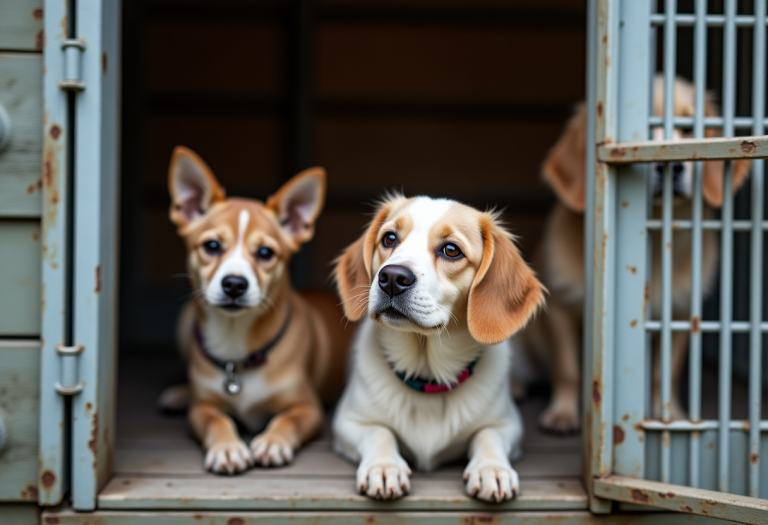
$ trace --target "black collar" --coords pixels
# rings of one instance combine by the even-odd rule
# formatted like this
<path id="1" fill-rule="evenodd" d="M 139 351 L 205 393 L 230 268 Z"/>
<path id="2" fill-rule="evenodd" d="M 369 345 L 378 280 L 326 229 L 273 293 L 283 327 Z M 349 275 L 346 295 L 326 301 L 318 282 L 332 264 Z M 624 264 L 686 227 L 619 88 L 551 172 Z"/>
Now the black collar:
<path id="1" fill-rule="evenodd" d="M 213 356 L 206 346 L 198 322 L 194 323 L 194 335 L 197 343 L 203 355 L 213 364 L 227 373 L 227 378 L 224 384 L 225 390 L 231 394 L 237 394 L 240 390 L 240 381 L 238 373 L 246 369 L 259 367 L 266 362 L 267 355 L 279 342 L 286 332 L 291 320 L 291 309 L 289 309 L 284 322 L 280 330 L 274 338 L 261 348 L 252 352 L 248 356 L 241 360 L 221 360 Z"/>

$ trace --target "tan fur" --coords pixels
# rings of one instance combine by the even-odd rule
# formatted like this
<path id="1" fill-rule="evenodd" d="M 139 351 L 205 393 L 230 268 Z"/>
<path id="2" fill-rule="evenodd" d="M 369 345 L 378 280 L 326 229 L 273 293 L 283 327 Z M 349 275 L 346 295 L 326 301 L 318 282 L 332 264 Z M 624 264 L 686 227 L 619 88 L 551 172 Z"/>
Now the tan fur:
<path id="1" fill-rule="evenodd" d="M 206 467 L 220 473 L 238 473 L 253 464 L 278 465 L 291 461 L 294 451 L 321 431 L 322 420 L 321 402 L 333 400 L 340 390 L 351 330 L 343 331 L 343 314 L 332 295 L 315 292 L 302 295 L 292 290 L 288 269 L 291 257 L 313 234 L 315 221 L 321 210 L 325 192 L 325 172 L 320 168 L 312 168 L 296 176 L 264 204 L 255 200 L 226 198 L 210 169 L 192 151 L 177 147 L 170 166 L 169 185 L 173 199 L 170 214 L 188 248 L 188 269 L 194 290 L 202 290 L 212 283 L 217 271 L 231 257 L 238 256 L 249 265 L 263 298 L 260 303 L 228 317 L 203 297 L 186 305 L 180 320 L 179 337 L 183 353 L 188 359 L 191 396 L 189 420 L 192 431 L 206 449 Z M 203 332 L 214 329 L 210 323 L 249 321 L 242 339 L 231 343 L 226 355 L 213 354 L 222 360 L 239 360 L 273 340 L 281 330 L 290 311 L 291 320 L 285 333 L 260 367 L 243 370 L 240 375 L 243 385 L 242 392 L 233 396 L 223 390 L 223 372 L 203 354 L 191 333 L 196 321 Z M 238 435 L 232 416 L 254 430 L 268 422 L 264 431 L 253 439 L 249 449 Z M 307 205 L 296 213 L 293 189 L 301 186 L 312 190 L 303 192 L 319 203 L 313 207 Z M 191 191 L 185 178 L 195 180 L 196 175 L 180 174 L 180 162 L 191 162 L 193 174 L 203 173 L 201 191 Z M 219 254 L 210 254 L 202 246 L 208 240 L 217 240 L 224 250 Z M 262 246 L 272 249 L 275 255 L 268 261 L 254 255 Z M 208 352 L 225 352 L 207 342 Z M 246 231 L 241 231 L 244 214 L 248 220 Z M 223 338 L 233 337 L 224 329 Z"/>
<path id="2" fill-rule="evenodd" d="M 586 108 L 582 103 L 542 165 L 543 178 L 551 185 L 561 200 L 550 214 L 546 224 L 542 243 L 534 258 L 534 266 L 551 294 L 547 312 L 537 318 L 524 333 L 526 345 L 535 363 L 551 372 L 553 390 L 550 404 L 540 418 L 540 424 L 546 429 L 562 432 L 574 431 L 579 428 L 578 405 L 580 376 L 578 351 L 581 346 L 581 327 L 583 323 L 584 275 L 584 224 L 586 121 Z M 691 231 L 675 231 L 673 235 L 673 318 L 688 319 L 691 288 Z M 723 162 L 704 162 L 703 194 L 705 201 L 705 218 L 712 217 L 712 208 L 722 205 L 722 182 Z M 673 337 L 673 414 L 675 418 L 685 417 L 679 399 L 679 383 L 687 349 L 687 334 L 676 332 Z M 715 231 L 703 231 L 702 288 L 705 295 L 711 289 L 717 268 L 718 240 Z M 674 91 L 675 115 L 694 116 L 694 92 L 691 83 L 676 79 Z M 659 317 L 661 291 L 659 250 L 654 250 L 651 290 L 651 315 Z M 654 337 L 654 369 L 653 416 L 660 415 L 658 339 Z M 735 161 L 733 187 L 735 192 L 747 177 L 751 163 L 747 161 Z M 691 216 L 690 200 L 675 199 L 675 219 L 685 219 Z M 654 113 L 661 116 L 663 110 L 663 86 L 661 78 L 656 78 Z M 705 111 L 706 116 L 715 116 L 719 112 L 708 94 Z M 659 231 L 652 234 L 653 246 L 660 246 Z M 719 136 L 719 130 L 706 130 L 707 137 Z M 660 218 L 660 210 L 658 204 L 654 208 L 654 217 Z"/>

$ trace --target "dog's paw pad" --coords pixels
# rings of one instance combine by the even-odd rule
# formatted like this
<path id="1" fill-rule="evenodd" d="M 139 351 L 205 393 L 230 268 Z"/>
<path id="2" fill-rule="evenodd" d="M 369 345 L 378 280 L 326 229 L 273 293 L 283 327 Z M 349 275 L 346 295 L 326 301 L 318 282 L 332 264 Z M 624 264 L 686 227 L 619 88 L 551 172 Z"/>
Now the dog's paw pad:
<path id="1" fill-rule="evenodd" d="M 250 446 L 255 463 L 265 467 L 276 466 L 281 466 L 289 464 L 293 461 L 294 453 L 294 448 L 288 441 L 281 437 L 274 435 L 265 432 L 252 440 Z"/>
<path id="2" fill-rule="evenodd" d="M 253 465 L 253 458 L 249 449 L 243 441 L 237 441 L 222 443 L 216 443 L 207 450 L 204 463 L 205 469 L 220 474 L 233 475 L 244 471 Z"/>
<path id="3" fill-rule="evenodd" d="M 410 482 L 409 478 L 411 471 L 404 459 L 399 458 L 377 460 L 361 463 L 357 472 L 357 486 L 359 492 L 373 498 L 386 500 L 399 498 L 410 491 Z"/>
<path id="4" fill-rule="evenodd" d="M 501 502 L 515 498 L 519 492 L 519 477 L 515 470 L 508 465 L 486 465 L 474 466 L 470 464 L 465 471 L 463 476 L 466 483 L 466 490 L 469 495 L 485 501 L 494 502 Z"/>
<path id="5" fill-rule="evenodd" d="M 542 429 L 555 433 L 566 434 L 573 433 L 579 430 L 580 426 L 579 414 L 577 409 L 567 409 L 563 407 L 555 405 L 555 406 L 550 405 L 541 415 L 539 419 L 539 424 Z"/>

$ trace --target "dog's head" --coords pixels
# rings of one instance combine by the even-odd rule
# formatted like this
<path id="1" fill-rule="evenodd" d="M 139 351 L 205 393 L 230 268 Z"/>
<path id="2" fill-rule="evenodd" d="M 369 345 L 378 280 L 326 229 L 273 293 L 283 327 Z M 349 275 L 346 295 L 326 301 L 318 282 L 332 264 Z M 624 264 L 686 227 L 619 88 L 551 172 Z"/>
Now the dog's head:
<path id="1" fill-rule="evenodd" d="M 337 261 L 335 275 L 347 318 L 355 321 L 366 315 L 377 322 L 397 330 L 433 335 L 452 324 L 467 328 L 474 339 L 482 344 L 494 344 L 502 341 L 521 328 L 543 303 L 543 287 L 521 257 L 510 236 L 499 224 L 495 215 L 481 212 L 452 200 L 393 196 L 381 203 L 373 220 L 361 238 L 350 246 Z"/>
<path id="2" fill-rule="evenodd" d="M 270 304 L 272 293 L 286 281 L 289 261 L 303 243 L 311 239 L 314 231 L 314 223 L 322 208 L 325 194 L 325 171 L 321 168 L 311 168 L 294 177 L 265 203 L 249 199 L 225 198 L 225 193 L 208 166 L 192 150 L 178 146 L 173 153 L 169 174 L 169 189 L 172 199 L 169 216 L 175 224 L 188 249 L 187 265 L 193 285 L 206 303 L 233 316 Z"/>
<path id="3" fill-rule="evenodd" d="M 542 167 L 544 179 L 551 185 L 562 202 L 573 211 L 583 212 L 585 205 L 585 185 L 587 113 L 585 104 L 580 104 L 576 113 L 568 123 L 563 134 L 550 151 Z M 724 163 L 720 161 L 703 162 L 703 197 L 710 206 L 717 207 L 722 206 L 723 192 L 723 177 Z M 674 115 L 694 117 L 694 86 L 683 79 L 677 78 L 674 84 Z M 693 162 L 672 163 L 674 191 L 677 198 L 689 200 L 692 195 L 693 187 Z M 733 188 L 735 192 L 746 179 L 751 165 L 751 160 L 734 161 Z M 663 77 L 657 76 L 654 83 L 654 114 L 661 117 L 664 108 Z M 653 197 L 657 198 L 661 195 L 664 167 L 662 163 L 652 165 L 651 182 Z M 705 97 L 705 116 L 717 116 L 720 112 L 708 92 Z M 673 138 L 677 140 L 691 136 L 690 130 L 675 128 Z M 662 127 L 653 130 L 653 140 L 662 140 L 664 136 Z M 709 138 L 720 136 L 722 131 L 714 129 L 707 129 L 704 134 Z"/>

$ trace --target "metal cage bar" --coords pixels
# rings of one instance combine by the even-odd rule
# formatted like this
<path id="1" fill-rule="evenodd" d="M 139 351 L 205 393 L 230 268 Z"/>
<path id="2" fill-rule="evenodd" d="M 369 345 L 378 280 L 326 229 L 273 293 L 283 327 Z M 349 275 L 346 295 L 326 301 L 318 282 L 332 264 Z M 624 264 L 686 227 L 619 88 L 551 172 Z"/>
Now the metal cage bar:
<path id="1" fill-rule="evenodd" d="M 731 418 L 732 364 L 732 339 L 731 324 L 732 320 L 733 244 L 733 231 L 731 225 L 733 218 L 733 164 L 728 160 L 725 164 L 723 184 L 723 201 L 721 213 L 723 227 L 721 233 L 720 317 L 721 321 L 718 377 L 718 416 L 720 423 L 718 434 L 718 489 L 723 492 L 727 492 L 729 487 L 730 467 L 730 435 L 728 427 Z M 736 0 L 725 0 L 725 14 L 723 64 L 723 132 L 725 136 L 732 136 L 734 132 L 733 120 L 735 108 L 736 38 L 735 18 L 737 11 Z"/>
<path id="2" fill-rule="evenodd" d="M 751 215 L 752 219 L 750 277 L 751 282 L 750 311 L 749 404 L 749 482 L 748 495 L 754 497 L 759 496 L 760 478 L 760 423 L 762 379 L 762 332 L 759 327 L 762 320 L 763 225 L 763 207 L 764 201 L 763 172 L 764 162 L 759 160 L 754 163 L 752 171 L 752 192 Z M 753 135 L 760 135 L 765 132 L 764 117 L 765 112 L 766 38 L 766 0 L 755 0 L 754 4 L 755 22 L 753 36 Z"/>
<path id="3" fill-rule="evenodd" d="M 691 290 L 690 317 L 691 327 L 702 320 L 702 294 L 701 285 L 702 263 L 703 181 L 703 165 L 698 161 L 694 166 L 693 181 L 692 211 L 691 266 Z M 695 10 L 694 49 L 694 137 L 699 139 L 704 137 L 704 105 L 705 101 L 707 28 L 706 23 L 707 0 L 696 0 Z M 694 423 L 701 420 L 702 331 L 691 329 L 690 333 L 689 348 L 689 420 Z M 689 440 L 689 484 L 693 487 L 700 486 L 700 461 L 701 447 L 699 431 L 692 431 Z"/>

